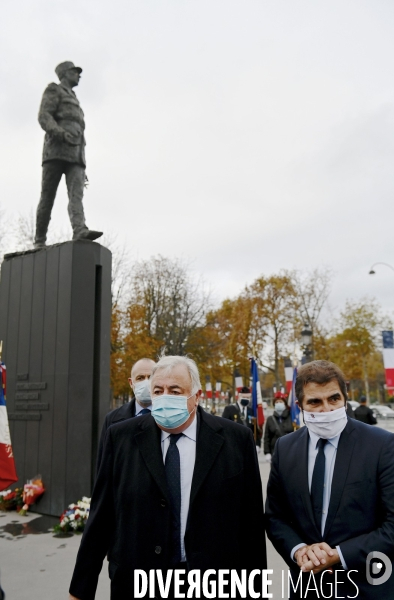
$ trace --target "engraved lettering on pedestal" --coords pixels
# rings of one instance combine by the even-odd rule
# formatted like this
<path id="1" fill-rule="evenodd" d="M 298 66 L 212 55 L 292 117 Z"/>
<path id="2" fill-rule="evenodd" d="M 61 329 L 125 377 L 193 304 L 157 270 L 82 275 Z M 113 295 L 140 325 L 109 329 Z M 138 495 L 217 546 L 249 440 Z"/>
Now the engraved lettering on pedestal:
<path id="1" fill-rule="evenodd" d="M 29 393 L 16 393 L 15 395 L 15 399 L 16 401 L 21 400 L 39 400 L 39 393 L 37 392 L 31 392 Z"/>
<path id="2" fill-rule="evenodd" d="M 17 374 L 17 380 L 20 381 L 24 381 L 28 380 L 29 376 L 28 377 L 28 373 L 23 373 L 25 374 Z"/>
<path id="3" fill-rule="evenodd" d="M 31 402 L 16 402 L 15 405 L 16 410 L 49 410 L 49 403 Z"/>
<path id="4" fill-rule="evenodd" d="M 41 414 L 39 413 L 25 412 L 27 413 L 8 413 L 8 419 L 11 421 L 37 421 L 41 420 Z"/>
<path id="5" fill-rule="evenodd" d="M 37 383 L 31 382 L 33 383 L 17 383 L 16 385 L 16 389 L 19 390 L 42 390 L 46 389 L 47 385 L 45 382 L 35 382 Z"/>

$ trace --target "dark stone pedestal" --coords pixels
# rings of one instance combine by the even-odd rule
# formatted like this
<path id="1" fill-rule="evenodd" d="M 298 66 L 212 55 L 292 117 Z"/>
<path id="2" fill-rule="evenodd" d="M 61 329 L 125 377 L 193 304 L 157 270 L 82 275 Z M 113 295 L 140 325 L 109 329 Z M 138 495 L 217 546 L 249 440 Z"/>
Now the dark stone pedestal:
<path id="1" fill-rule="evenodd" d="M 59 244 L 37 252 L 6 256 L 1 268 L 0 295 L 0 338 L 3 342 L 3 359 L 7 368 L 7 403 L 12 443 L 20 486 L 37 474 L 42 475 L 46 491 L 34 510 L 43 514 L 60 515 L 68 504 L 91 494 L 100 427 L 109 408 L 110 398 L 111 266 L 111 252 L 98 244 L 86 240 Z"/>

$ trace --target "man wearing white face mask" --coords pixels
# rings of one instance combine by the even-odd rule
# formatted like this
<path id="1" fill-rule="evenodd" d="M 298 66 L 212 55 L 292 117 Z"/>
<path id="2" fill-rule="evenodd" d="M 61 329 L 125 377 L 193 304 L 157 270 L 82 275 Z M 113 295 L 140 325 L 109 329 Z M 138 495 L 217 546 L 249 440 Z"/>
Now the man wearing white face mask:
<path id="1" fill-rule="evenodd" d="M 267 492 L 267 533 L 275 547 L 290 567 L 296 583 L 301 568 L 304 580 L 303 590 L 313 571 L 321 596 L 308 593 L 308 598 L 358 597 L 368 599 L 391 600 L 394 596 L 394 576 L 376 584 L 369 582 L 367 558 L 373 552 L 383 553 L 389 560 L 388 574 L 394 557 L 394 435 L 382 429 L 375 428 L 346 417 L 347 390 L 344 376 L 337 366 L 327 361 L 314 361 L 299 368 L 295 389 L 306 427 L 277 440 Z M 292 598 L 305 598 L 297 593 L 293 591 Z M 334 581 L 342 582 L 335 589 Z"/>
<path id="2" fill-rule="evenodd" d="M 111 583 L 111 600 L 124 600 L 135 597 L 134 570 L 139 569 L 148 572 L 160 570 L 165 580 L 174 569 L 205 572 L 211 569 L 245 570 L 249 571 L 266 569 L 266 559 L 261 481 L 253 435 L 247 427 L 210 415 L 198 406 L 201 388 L 197 366 L 190 358 L 179 356 L 162 357 L 153 370 L 151 378 L 152 414 L 113 425 L 108 429 L 101 465 L 93 492 L 90 513 L 78 555 L 70 590 L 72 600 L 93 600 L 103 558 L 108 554 Z M 259 543 L 258 548 L 250 540 L 250 530 L 245 525 L 245 509 Z M 153 596 L 161 597 L 157 586 Z M 151 597 L 147 590 L 145 598 Z"/>
<path id="3" fill-rule="evenodd" d="M 113 424 L 132 418 L 146 414 L 151 411 L 152 400 L 151 400 L 149 379 L 156 363 L 152 359 L 146 358 L 141 358 L 132 366 L 130 379 L 128 378 L 129 384 L 134 393 L 134 398 L 120 407 L 112 411 L 107 414 L 102 429 L 100 439 L 97 459 L 96 472 L 98 472 L 102 457 L 103 448 L 107 429 Z"/>

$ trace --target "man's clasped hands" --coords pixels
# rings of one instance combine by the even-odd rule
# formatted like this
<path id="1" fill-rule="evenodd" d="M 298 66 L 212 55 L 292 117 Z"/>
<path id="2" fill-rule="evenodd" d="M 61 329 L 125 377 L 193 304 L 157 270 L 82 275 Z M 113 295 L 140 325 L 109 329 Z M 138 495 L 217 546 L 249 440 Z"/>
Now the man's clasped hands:
<path id="1" fill-rule="evenodd" d="M 312 571 L 316 574 L 324 570 L 330 570 L 332 566 L 340 563 L 340 558 L 337 550 L 332 548 L 326 542 L 322 542 L 304 546 L 300 548 L 294 553 L 294 557 L 302 572 L 308 572 Z"/>

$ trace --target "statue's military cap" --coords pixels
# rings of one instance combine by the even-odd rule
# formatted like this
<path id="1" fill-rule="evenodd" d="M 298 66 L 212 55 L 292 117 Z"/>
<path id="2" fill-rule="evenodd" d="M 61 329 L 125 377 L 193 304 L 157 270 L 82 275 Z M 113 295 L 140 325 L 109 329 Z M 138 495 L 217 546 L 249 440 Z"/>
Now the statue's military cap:
<path id="1" fill-rule="evenodd" d="M 81 67 L 76 67 L 73 62 L 69 61 L 67 61 L 60 63 L 55 69 L 55 71 L 60 81 L 68 69 L 75 69 L 79 71 L 79 73 L 83 72 Z"/>

